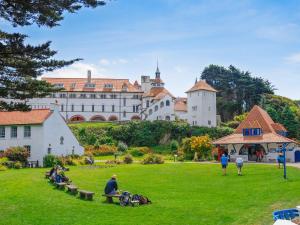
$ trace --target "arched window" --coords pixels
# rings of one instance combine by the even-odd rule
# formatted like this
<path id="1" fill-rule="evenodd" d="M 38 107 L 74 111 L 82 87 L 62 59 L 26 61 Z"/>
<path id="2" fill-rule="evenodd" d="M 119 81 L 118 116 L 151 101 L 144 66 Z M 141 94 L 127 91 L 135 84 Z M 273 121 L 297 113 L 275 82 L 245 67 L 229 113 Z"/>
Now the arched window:
<path id="1" fill-rule="evenodd" d="M 153 111 L 151 108 L 149 111 L 149 115 L 152 115 Z"/>
<path id="2" fill-rule="evenodd" d="M 160 108 L 164 107 L 164 103 L 163 100 L 160 104 Z"/>
<path id="3" fill-rule="evenodd" d="M 166 106 L 170 106 L 170 101 L 168 100 L 166 100 Z"/>
<path id="4" fill-rule="evenodd" d="M 158 106 L 156 104 L 155 109 L 155 111 L 158 111 Z"/>
<path id="5" fill-rule="evenodd" d="M 168 121 L 170 121 L 170 116 L 166 116 L 165 119 Z"/>

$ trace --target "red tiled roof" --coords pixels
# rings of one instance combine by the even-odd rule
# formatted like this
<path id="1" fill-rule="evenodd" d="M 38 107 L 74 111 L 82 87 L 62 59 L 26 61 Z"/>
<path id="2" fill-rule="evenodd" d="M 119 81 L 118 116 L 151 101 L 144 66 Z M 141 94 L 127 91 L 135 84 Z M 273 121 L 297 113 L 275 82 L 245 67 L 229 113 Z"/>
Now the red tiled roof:
<path id="1" fill-rule="evenodd" d="M 277 131 L 286 131 L 283 125 L 274 122 L 267 112 L 260 107 L 255 105 L 251 110 L 246 118 L 238 127 L 233 134 L 224 137 L 216 140 L 212 143 L 216 145 L 221 144 L 250 144 L 259 143 L 257 144 L 266 143 L 295 143 L 295 141 L 293 140 L 277 134 Z M 243 128 L 262 128 L 262 135 L 258 136 L 243 136 Z"/>
<path id="2" fill-rule="evenodd" d="M 174 110 L 177 111 L 187 112 L 187 98 L 176 98 L 174 106 Z"/>
<path id="3" fill-rule="evenodd" d="M 17 125 L 36 124 L 41 124 L 53 113 L 48 109 L 34 109 L 32 110 L 27 112 L 15 111 L 8 112 L 4 111 L 0 112 L 0 125 Z"/>
<path id="4" fill-rule="evenodd" d="M 192 88 L 185 92 L 188 92 L 186 93 L 195 91 L 200 90 L 204 90 L 213 92 L 217 92 L 217 90 L 215 89 L 207 83 L 206 82 L 205 80 L 201 80 L 196 83 L 195 84 Z"/>
<path id="5" fill-rule="evenodd" d="M 146 93 L 142 96 L 147 97 L 152 97 L 156 100 L 160 100 L 161 99 L 167 95 L 170 95 L 173 99 L 174 97 L 168 90 L 163 87 L 154 87 L 152 88 L 151 88 L 149 92 Z"/>
<path id="6" fill-rule="evenodd" d="M 88 83 L 86 78 L 53 78 L 43 77 L 42 80 L 44 80 L 54 85 L 55 84 L 63 84 L 66 91 L 79 92 L 83 91 L 90 92 L 121 92 L 122 90 L 122 86 L 127 85 L 127 92 L 142 92 L 142 91 L 138 89 L 136 85 L 131 84 L 128 79 L 120 79 L 98 78 L 92 78 L 91 80 L 91 84 L 95 84 L 95 88 L 91 88 L 84 86 Z M 112 84 L 114 88 L 106 88 L 104 87 L 108 84 Z"/>

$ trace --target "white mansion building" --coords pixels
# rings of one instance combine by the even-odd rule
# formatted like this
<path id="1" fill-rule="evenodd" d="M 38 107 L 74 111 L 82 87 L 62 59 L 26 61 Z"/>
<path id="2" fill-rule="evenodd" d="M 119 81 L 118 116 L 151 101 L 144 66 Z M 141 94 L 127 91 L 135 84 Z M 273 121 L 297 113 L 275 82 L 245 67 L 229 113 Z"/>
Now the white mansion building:
<path id="1" fill-rule="evenodd" d="M 45 98 L 37 98 L 29 100 L 29 104 L 35 109 L 50 108 L 51 104 L 55 103 L 60 105 L 60 113 L 68 122 L 99 121 L 125 121 L 138 119 L 147 120 L 171 120 L 180 119 L 188 121 L 191 125 L 206 126 L 216 126 L 216 90 L 209 85 L 203 80 L 196 82 L 194 86 L 186 92 L 187 97 L 181 98 L 176 98 L 164 87 L 164 83 L 161 78 L 159 69 L 157 68 L 154 79 L 150 79 L 150 76 L 141 76 L 141 85 L 136 80 L 133 85 L 128 79 L 118 79 L 96 78 L 91 78 L 91 71 L 88 71 L 87 78 L 51 78 L 43 77 L 42 79 L 64 90 Z"/>

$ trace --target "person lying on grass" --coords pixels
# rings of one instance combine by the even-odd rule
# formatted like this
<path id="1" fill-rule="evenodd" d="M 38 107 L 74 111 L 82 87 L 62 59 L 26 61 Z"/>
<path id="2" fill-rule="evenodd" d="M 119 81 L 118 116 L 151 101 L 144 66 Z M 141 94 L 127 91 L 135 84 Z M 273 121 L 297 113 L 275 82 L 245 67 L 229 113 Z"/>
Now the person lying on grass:
<path id="1" fill-rule="evenodd" d="M 105 187 L 104 191 L 106 195 L 114 195 L 119 194 L 118 190 L 118 186 L 117 181 L 116 182 L 117 176 L 115 175 L 113 175 L 109 181 L 107 183 Z"/>

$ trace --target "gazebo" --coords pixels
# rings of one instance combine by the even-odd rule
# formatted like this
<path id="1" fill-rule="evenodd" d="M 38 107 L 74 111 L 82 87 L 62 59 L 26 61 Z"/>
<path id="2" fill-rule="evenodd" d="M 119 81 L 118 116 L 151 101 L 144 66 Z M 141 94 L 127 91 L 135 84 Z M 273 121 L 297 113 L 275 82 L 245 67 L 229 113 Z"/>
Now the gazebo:
<path id="1" fill-rule="evenodd" d="M 223 137 L 214 141 L 213 144 L 218 147 L 218 151 L 219 157 L 224 153 L 229 155 L 231 159 L 236 160 L 234 159 L 238 157 L 242 157 L 244 161 L 254 161 L 257 159 L 256 154 L 258 151 L 262 153 L 263 157 L 262 161 L 267 162 L 275 162 L 278 155 L 278 151 L 284 146 L 289 150 L 291 150 L 286 152 L 286 160 L 289 162 L 295 162 L 295 147 L 297 146 L 297 142 L 293 140 L 286 137 L 288 132 L 282 124 L 276 123 L 271 118 L 266 111 L 264 111 L 260 106 L 255 105 L 249 113 L 245 120 L 239 125 L 233 134 Z"/>

